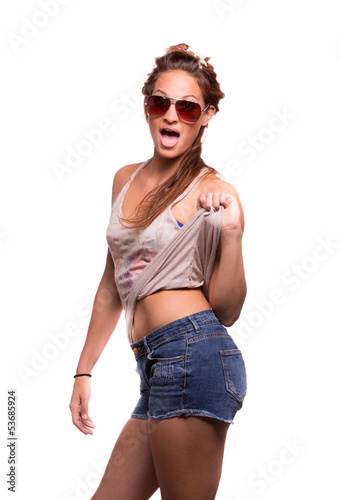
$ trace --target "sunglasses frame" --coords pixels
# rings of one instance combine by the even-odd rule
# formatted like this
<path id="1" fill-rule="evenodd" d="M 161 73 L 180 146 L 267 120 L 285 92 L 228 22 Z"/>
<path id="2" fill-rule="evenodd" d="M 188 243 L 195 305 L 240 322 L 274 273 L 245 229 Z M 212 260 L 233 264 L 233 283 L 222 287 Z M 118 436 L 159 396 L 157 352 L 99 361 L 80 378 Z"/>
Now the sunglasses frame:
<path id="1" fill-rule="evenodd" d="M 166 114 L 172 104 L 174 104 L 178 116 L 180 120 L 186 123 L 193 124 L 191 123 L 196 123 L 199 119 L 202 113 L 207 110 L 210 106 L 210 102 L 203 110 L 201 107 L 199 103 L 178 98 L 173 98 L 159 95 L 155 95 L 154 94 L 146 96 L 145 95 L 145 100 L 144 104 L 146 108 L 148 98 L 152 97 L 156 97 L 161 98 L 167 101 L 167 100 L 171 102 L 170 103 L 167 109 L 161 115 L 155 116 L 151 115 L 146 109 L 147 114 L 153 118 L 159 118 L 165 114 Z M 180 101 L 187 103 L 195 104 L 199 106 L 201 111 L 200 115 L 198 117 L 195 121 L 187 121 L 182 119 L 177 109 L 176 103 Z M 171 101 L 175 101 L 174 103 Z"/>

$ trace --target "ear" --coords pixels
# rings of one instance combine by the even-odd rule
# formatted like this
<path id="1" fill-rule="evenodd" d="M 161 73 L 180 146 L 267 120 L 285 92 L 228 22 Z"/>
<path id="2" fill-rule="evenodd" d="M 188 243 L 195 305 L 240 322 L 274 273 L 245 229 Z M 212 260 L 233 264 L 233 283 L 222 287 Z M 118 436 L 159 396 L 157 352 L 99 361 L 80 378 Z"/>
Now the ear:
<path id="1" fill-rule="evenodd" d="M 205 112 L 205 117 L 202 123 L 202 126 L 206 126 L 213 117 L 216 112 L 216 109 L 214 105 L 211 105 Z"/>

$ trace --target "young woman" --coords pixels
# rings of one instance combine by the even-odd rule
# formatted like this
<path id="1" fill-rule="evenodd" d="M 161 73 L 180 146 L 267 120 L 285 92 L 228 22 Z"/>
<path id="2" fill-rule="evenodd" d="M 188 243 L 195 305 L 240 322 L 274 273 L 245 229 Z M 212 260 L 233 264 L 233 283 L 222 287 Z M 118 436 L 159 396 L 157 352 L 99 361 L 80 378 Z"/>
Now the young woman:
<path id="1" fill-rule="evenodd" d="M 221 474 L 226 433 L 246 395 L 246 372 L 242 354 L 225 327 L 230 326 L 238 319 L 246 296 L 246 286 L 242 256 L 243 212 L 237 192 L 232 185 L 220 179 L 219 173 L 201 159 L 201 145 L 210 120 L 219 111 L 218 102 L 224 97 L 212 65 L 197 55 L 185 43 L 168 48 L 166 55 L 156 58 L 156 65 L 143 86 L 145 115 L 154 145 L 153 157 L 142 163 L 124 166 L 118 170 L 114 178 L 112 192 L 112 208 L 107 231 L 108 251 L 105 269 L 96 294 L 86 341 L 78 363 L 70 406 L 74 425 L 85 434 L 92 434 L 94 426 L 88 412 L 91 372 L 117 324 L 123 308 L 126 314 L 128 339 L 137 362 L 137 370 L 140 376 L 140 399 L 118 438 L 102 480 L 92 500 L 146 500 L 160 487 L 162 500 L 210 500 L 215 498 Z"/>

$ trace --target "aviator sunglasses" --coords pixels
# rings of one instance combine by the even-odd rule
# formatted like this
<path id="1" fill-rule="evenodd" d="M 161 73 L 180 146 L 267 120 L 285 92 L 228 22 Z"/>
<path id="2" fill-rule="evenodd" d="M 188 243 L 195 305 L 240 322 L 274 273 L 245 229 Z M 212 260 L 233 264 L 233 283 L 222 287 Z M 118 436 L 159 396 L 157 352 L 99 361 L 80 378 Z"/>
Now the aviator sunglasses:
<path id="1" fill-rule="evenodd" d="M 178 116 L 183 122 L 188 123 L 195 123 L 200 117 L 203 112 L 207 110 L 210 105 L 209 103 L 202 111 L 200 104 L 194 102 L 181 99 L 169 98 L 164 96 L 154 95 L 150 95 L 145 98 L 145 107 L 147 114 L 153 118 L 158 118 L 162 116 L 167 112 L 170 107 L 172 103 L 171 101 L 175 101 L 175 108 Z"/>

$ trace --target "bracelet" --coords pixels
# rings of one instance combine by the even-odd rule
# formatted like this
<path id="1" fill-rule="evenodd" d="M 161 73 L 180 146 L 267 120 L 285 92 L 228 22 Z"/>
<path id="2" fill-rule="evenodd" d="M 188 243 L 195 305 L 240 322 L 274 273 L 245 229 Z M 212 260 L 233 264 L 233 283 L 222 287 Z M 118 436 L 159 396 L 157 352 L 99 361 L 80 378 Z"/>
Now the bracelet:
<path id="1" fill-rule="evenodd" d="M 78 374 L 74 375 L 74 378 L 82 376 L 87 376 L 92 377 L 92 375 L 90 374 L 85 373 L 83 374 Z"/>

